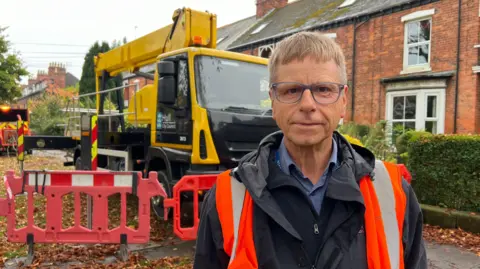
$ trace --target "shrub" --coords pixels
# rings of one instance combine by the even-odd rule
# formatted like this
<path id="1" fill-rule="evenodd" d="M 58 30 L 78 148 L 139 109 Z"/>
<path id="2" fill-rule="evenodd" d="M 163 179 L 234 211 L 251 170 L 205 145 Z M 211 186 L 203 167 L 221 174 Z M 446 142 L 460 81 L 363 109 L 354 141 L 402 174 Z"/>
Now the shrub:
<path id="1" fill-rule="evenodd" d="M 364 147 L 363 143 L 358 139 L 353 137 L 346 134 L 342 134 L 345 138 L 350 144 L 354 144 Z"/>
<path id="2" fill-rule="evenodd" d="M 408 148 L 410 144 L 416 141 L 420 138 L 424 136 L 429 136 L 433 135 L 430 132 L 410 130 L 398 136 L 395 142 L 397 153 L 400 157 L 401 161 L 401 163 L 408 163 Z"/>
<path id="3" fill-rule="evenodd" d="M 360 140 L 367 136 L 370 131 L 370 126 L 366 125 L 356 124 L 352 122 L 351 122 L 338 126 L 338 131 L 343 134 L 350 135 L 348 136 L 359 138 Z"/>
<path id="4" fill-rule="evenodd" d="M 338 127 L 338 131 L 342 134 L 352 137 L 356 138 L 363 144 L 361 145 L 365 147 L 372 151 L 377 158 L 383 160 L 391 162 L 396 162 L 396 156 L 391 146 L 389 141 L 387 140 L 388 128 L 387 121 L 379 121 L 373 126 L 364 125 L 356 124 L 352 122 L 344 124 Z"/>
<path id="5" fill-rule="evenodd" d="M 408 152 L 409 159 L 407 165 L 414 178 L 412 184 L 420 202 L 431 205 L 445 207 L 459 210 L 480 212 L 480 135 L 427 135 L 425 136 L 420 136 L 416 141 L 409 143 Z"/>

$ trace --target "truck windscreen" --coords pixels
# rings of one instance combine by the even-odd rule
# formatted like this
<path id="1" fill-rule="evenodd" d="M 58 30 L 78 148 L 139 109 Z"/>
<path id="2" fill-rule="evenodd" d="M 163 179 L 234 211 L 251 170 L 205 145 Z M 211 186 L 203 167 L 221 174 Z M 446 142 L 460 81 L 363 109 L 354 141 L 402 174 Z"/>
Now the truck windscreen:
<path id="1" fill-rule="evenodd" d="M 197 99 L 201 107 L 212 109 L 219 109 L 228 110 L 228 108 L 241 108 L 259 110 L 265 110 L 270 108 L 269 102 L 268 85 L 269 78 L 268 69 L 266 65 L 257 64 L 209 56 L 195 56 L 195 75 L 197 95 Z"/>

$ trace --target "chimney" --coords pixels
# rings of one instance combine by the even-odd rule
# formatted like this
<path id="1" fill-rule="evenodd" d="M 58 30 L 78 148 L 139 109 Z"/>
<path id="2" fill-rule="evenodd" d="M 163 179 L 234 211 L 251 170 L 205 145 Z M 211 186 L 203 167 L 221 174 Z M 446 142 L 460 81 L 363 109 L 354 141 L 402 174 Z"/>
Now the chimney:
<path id="1" fill-rule="evenodd" d="M 64 75 L 65 75 L 66 71 L 65 65 L 61 63 L 54 62 L 49 64 L 48 73 L 49 76 Z"/>
<path id="2" fill-rule="evenodd" d="M 37 73 L 37 82 L 38 82 L 48 77 L 48 74 L 43 70 L 38 70 Z"/>
<path id="3" fill-rule="evenodd" d="M 271 10 L 277 8 L 282 8 L 288 4 L 288 0 L 256 0 L 256 17 L 259 18 L 263 17 L 266 14 Z"/>

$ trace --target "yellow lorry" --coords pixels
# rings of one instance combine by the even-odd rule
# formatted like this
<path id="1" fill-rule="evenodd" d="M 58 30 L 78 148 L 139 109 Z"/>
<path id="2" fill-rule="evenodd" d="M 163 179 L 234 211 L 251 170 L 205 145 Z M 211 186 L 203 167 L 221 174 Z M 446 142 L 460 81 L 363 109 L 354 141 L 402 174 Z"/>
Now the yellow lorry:
<path id="1" fill-rule="evenodd" d="M 216 49 L 216 14 L 183 8 L 175 11 L 172 17 L 173 23 L 105 53 L 95 56 L 96 92 L 79 97 L 96 96 L 98 122 L 97 161 L 99 169 L 138 171 L 148 172 L 157 170 L 159 179 L 170 198 L 173 186 L 185 175 L 216 174 L 234 166 L 243 155 L 255 149 L 262 138 L 278 129 L 271 115 L 271 108 L 265 106 L 265 100 L 269 100 L 268 90 L 269 78 L 267 65 L 268 59 Z M 106 112 L 105 103 L 109 94 L 123 92 L 124 88 L 134 86 L 134 84 L 106 90 L 107 79 L 126 71 L 153 80 L 153 84 L 147 85 L 136 91 L 129 101 L 128 108 L 124 108 L 122 98 L 118 98 L 117 113 Z M 68 135 L 77 139 L 72 162 L 79 170 L 91 170 L 91 147 L 88 130 L 84 128 L 83 132 Z M 156 199 L 153 208 L 158 216 L 164 216 L 163 199 Z M 155 73 L 142 72 L 140 68 L 155 64 Z M 182 204 L 186 201 L 193 202 L 192 195 L 182 195 Z M 79 124 L 87 126 L 88 120 Z M 63 146 L 73 144 L 63 141 Z"/>

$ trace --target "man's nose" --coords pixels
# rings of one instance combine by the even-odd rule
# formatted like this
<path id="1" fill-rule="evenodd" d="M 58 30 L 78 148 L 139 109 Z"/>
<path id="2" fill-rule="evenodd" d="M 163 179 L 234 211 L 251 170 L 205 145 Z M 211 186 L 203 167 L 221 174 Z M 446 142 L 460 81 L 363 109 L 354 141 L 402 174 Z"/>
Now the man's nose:
<path id="1" fill-rule="evenodd" d="M 300 109 L 303 111 L 310 111 L 315 110 L 316 106 L 316 103 L 310 90 L 308 89 L 306 89 L 303 93 L 303 94 L 300 101 Z"/>

